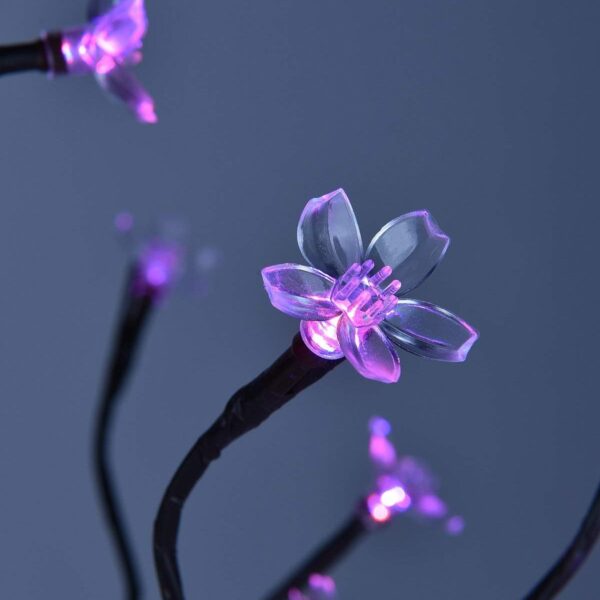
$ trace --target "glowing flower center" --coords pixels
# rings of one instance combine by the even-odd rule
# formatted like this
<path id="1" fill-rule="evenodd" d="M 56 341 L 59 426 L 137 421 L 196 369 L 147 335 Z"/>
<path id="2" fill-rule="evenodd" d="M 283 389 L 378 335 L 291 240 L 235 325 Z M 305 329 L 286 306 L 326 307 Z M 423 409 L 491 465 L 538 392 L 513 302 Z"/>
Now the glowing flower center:
<path id="1" fill-rule="evenodd" d="M 375 325 L 381 322 L 394 307 L 398 300 L 395 295 L 401 286 L 399 280 L 393 280 L 387 287 L 382 288 L 381 284 L 392 274 L 392 267 L 386 266 L 372 276 L 368 276 L 374 267 L 374 261 L 368 260 L 361 264 L 355 263 L 338 279 L 332 291 L 331 300 L 338 308 L 346 314 L 355 327 L 361 327 Z"/>

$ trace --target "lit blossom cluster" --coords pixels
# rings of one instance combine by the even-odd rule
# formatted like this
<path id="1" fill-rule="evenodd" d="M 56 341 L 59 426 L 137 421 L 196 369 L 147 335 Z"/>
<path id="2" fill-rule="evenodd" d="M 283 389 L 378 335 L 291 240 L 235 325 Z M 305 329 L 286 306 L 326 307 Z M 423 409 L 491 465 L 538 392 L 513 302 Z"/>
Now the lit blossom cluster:
<path id="1" fill-rule="evenodd" d="M 398 456 L 395 448 L 388 437 L 391 431 L 390 423 L 381 417 L 374 417 L 370 422 L 370 432 L 369 453 L 376 470 L 376 479 L 373 491 L 367 497 L 367 507 L 370 518 L 376 523 L 386 523 L 396 514 L 408 512 L 420 517 L 444 521 L 446 529 L 450 534 L 459 534 L 465 526 L 461 516 L 449 516 L 447 505 L 437 493 L 438 484 L 432 473 L 421 461 L 409 456 Z"/>
<path id="2" fill-rule="evenodd" d="M 141 48 L 148 24 L 143 0 L 121 0 L 113 3 L 107 0 L 93 0 L 89 11 L 90 21 L 84 25 L 61 32 L 61 51 L 68 74 L 93 74 L 102 88 L 111 96 L 126 104 L 140 122 L 153 123 L 157 121 L 153 100 L 129 68 L 142 60 Z"/>
<path id="3" fill-rule="evenodd" d="M 403 215 L 391 221 L 377 233 L 365 251 L 360 231 L 349 200 L 343 190 L 339 190 L 309 201 L 300 218 L 297 235 L 300 250 L 310 266 L 287 263 L 264 268 L 262 272 L 265 288 L 274 307 L 291 316 L 301 319 L 300 329 L 304 342 L 318 356 L 328 359 L 346 358 L 363 377 L 387 383 L 396 382 L 400 376 L 400 361 L 397 350 L 403 349 L 420 356 L 450 362 L 463 362 L 479 335 L 468 323 L 444 309 L 428 302 L 403 297 L 429 276 L 443 257 L 449 245 L 449 239 L 427 211 L 417 211 Z"/>

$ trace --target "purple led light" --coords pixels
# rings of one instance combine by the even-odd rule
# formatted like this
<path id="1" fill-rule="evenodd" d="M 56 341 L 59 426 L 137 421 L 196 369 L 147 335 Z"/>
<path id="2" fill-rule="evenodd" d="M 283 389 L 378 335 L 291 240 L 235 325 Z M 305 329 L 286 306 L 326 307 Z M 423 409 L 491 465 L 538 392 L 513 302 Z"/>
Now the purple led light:
<path id="1" fill-rule="evenodd" d="M 446 252 L 449 240 L 426 210 L 402 215 L 384 226 L 364 252 L 359 228 L 349 201 L 343 190 L 338 190 L 308 202 L 302 214 L 298 227 L 298 244 L 310 267 L 287 263 L 264 268 L 262 274 L 265 287 L 272 304 L 281 311 L 302 320 L 300 330 L 306 345 L 317 355 L 327 359 L 345 358 L 365 377 L 387 383 L 396 382 L 400 376 L 400 362 L 397 352 L 399 347 L 421 356 L 455 362 L 464 360 L 479 334 L 464 321 L 447 311 L 429 303 L 398 298 L 421 283 L 435 268 Z"/>
<path id="2" fill-rule="evenodd" d="M 381 524 L 390 520 L 394 515 L 406 512 L 425 519 L 440 520 L 444 519 L 448 512 L 445 502 L 438 496 L 436 479 L 425 465 L 413 457 L 397 455 L 396 449 L 388 438 L 391 428 L 388 421 L 380 417 L 373 417 L 369 423 L 370 432 L 369 453 L 377 472 L 375 484 L 366 502 L 368 512 L 373 522 Z M 455 535 L 465 526 L 461 517 L 453 517 L 446 521 L 446 530 Z"/>
<path id="3" fill-rule="evenodd" d="M 61 51 L 67 67 L 67 73 L 75 75 L 94 74 L 102 88 L 109 94 L 127 105 L 139 121 L 146 123 L 155 123 L 157 119 L 153 99 L 129 70 L 130 66 L 137 64 L 142 60 L 141 48 L 148 24 L 143 0 L 123 0 L 115 3 L 84 26 L 73 28 L 62 32 Z"/>
<path id="4" fill-rule="evenodd" d="M 170 287 L 181 273 L 183 257 L 182 254 L 182 248 L 177 244 L 163 240 L 155 239 L 142 248 L 138 260 L 138 289 L 143 290 L 150 290 L 155 294 L 160 295 Z"/>
<path id="5" fill-rule="evenodd" d="M 336 598 L 336 589 L 335 580 L 328 576 L 315 573 L 309 576 L 307 593 L 303 593 L 299 590 L 295 588 L 288 591 L 288 600 L 332 600 Z"/>
<path id="6" fill-rule="evenodd" d="M 334 580 L 330 577 L 325 575 L 315 574 L 310 575 L 309 581 L 309 585 L 312 590 L 316 592 L 320 592 L 328 598 L 332 598 L 336 592 L 336 586 Z"/>

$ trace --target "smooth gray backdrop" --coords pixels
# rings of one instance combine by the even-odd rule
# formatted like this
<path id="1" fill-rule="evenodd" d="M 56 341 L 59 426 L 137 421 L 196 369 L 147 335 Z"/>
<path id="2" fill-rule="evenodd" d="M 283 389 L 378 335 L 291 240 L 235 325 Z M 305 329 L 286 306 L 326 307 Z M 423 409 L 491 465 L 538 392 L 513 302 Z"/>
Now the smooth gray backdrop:
<path id="1" fill-rule="evenodd" d="M 399 599 L 517 600 L 545 572 L 574 533 L 597 485 L 600 411 L 595 391 L 598 371 L 598 261 L 600 94 L 598 71 L 600 6 L 597 1 L 449 0 L 149 1 L 150 28 L 139 73 L 157 100 L 158 126 L 138 126 L 122 108 L 106 101 L 91 78 L 53 81 L 35 73 L 2 78 L 0 85 L 0 272 L 2 277 L 0 347 L 0 598 L 102 600 L 120 597 L 119 580 L 99 515 L 89 468 L 91 424 L 127 260 L 110 230 L 114 213 L 126 208 L 146 222 L 165 213 L 185 216 L 199 244 L 219 247 L 224 259 L 206 299 L 174 293 L 156 315 L 119 414 L 114 446 L 118 478 L 147 581 L 148 599 L 158 599 L 151 558 L 151 525 L 162 490 L 189 446 L 219 412 L 231 393 L 258 373 L 286 348 L 298 324 L 272 309 L 261 286 L 262 266 L 300 259 L 294 231 L 305 201 L 341 186 L 349 193 L 367 241 L 387 221 L 406 211 L 428 207 L 453 241 L 445 261 L 416 296 L 436 302 L 469 319 L 483 334 L 465 365 L 447 365 L 404 356 L 402 381 L 393 387 L 366 381 L 345 364 L 227 452 L 210 471 L 187 505 L 181 536 L 181 564 L 190 600 L 256 600 L 343 520 L 370 481 L 366 422 L 375 413 L 391 419 L 398 448 L 426 459 L 442 477 L 444 498 L 468 521 L 464 536 L 450 539 L 438 529 L 399 519 L 393 527 L 364 541 L 335 571 L 342 600 Z M 28 40 L 42 30 L 78 23 L 85 9 L 79 0 L 1 0 L 0 41 Z M 569 600 L 594 600 L 600 596 L 599 551 L 564 595 Z"/>

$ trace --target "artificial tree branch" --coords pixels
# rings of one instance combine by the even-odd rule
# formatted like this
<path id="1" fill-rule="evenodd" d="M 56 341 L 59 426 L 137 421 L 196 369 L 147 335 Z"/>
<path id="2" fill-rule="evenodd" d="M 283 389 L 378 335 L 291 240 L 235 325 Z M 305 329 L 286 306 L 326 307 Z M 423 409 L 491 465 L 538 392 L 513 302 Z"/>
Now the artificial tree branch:
<path id="1" fill-rule="evenodd" d="M 591 552 L 600 535 L 600 486 L 599 486 L 577 534 L 563 554 L 546 575 L 526 597 L 525 600 L 548 600 L 555 597 L 569 582 L 576 574 Z"/>
<path id="2" fill-rule="evenodd" d="M 334 565 L 341 560 L 370 529 L 374 524 L 374 522 L 369 523 L 370 517 L 364 500 L 357 511 L 324 543 L 305 561 L 275 590 L 265 597 L 265 600 L 288 600 L 290 591 L 294 589 L 302 591 L 307 587 L 310 577 L 315 574 L 327 574 Z"/>
<path id="3" fill-rule="evenodd" d="M 219 457 L 222 451 L 234 441 L 258 426 L 299 393 L 320 379 L 343 360 L 327 360 L 315 355 L 306 347 L 299 334 L 296 334 L 290 347 L 266 370 L 232 396 L 222 413 L 209 429 L 201 436 L 182 462 L 164 494 L 154 525 L 154 557 L 161 593 L 164 600 L 183 600 L 184 594 L 177 558 L 177 539 L 181 515 L 187 498 L 210 464 Z"/>
<path id="4" fill-rule="evenodd" d="M 118 399 L 127 379 L 140 344 L 141 336 L 149 318 L 155 297 L 150 288 L 141 289 L 139 285 L 139 269 L 136 265 L 127 276 L 121 309 L 107 370 L 105 376 L 94 428 L 93 457 L 95 478 L 103 513 L 117 554 L 126 592 L 124 596 L 130 600 L 137 600 L 141 594 L 141 582 L 132 547 L 128 536 L 122 511 L 117 495 L 109 458 L 111 431 Z"/>
<path id="5" fill-rule="evenodd" d="M 10 45 L 0 46 L 0 75 L 19 72 L 34 71 L 62 73 L 66 72 L 66 63 L 61 51 L 61 41 L 62 37 L 60 33 L 50 33 L 39 39 L 29 42 Z"/>

